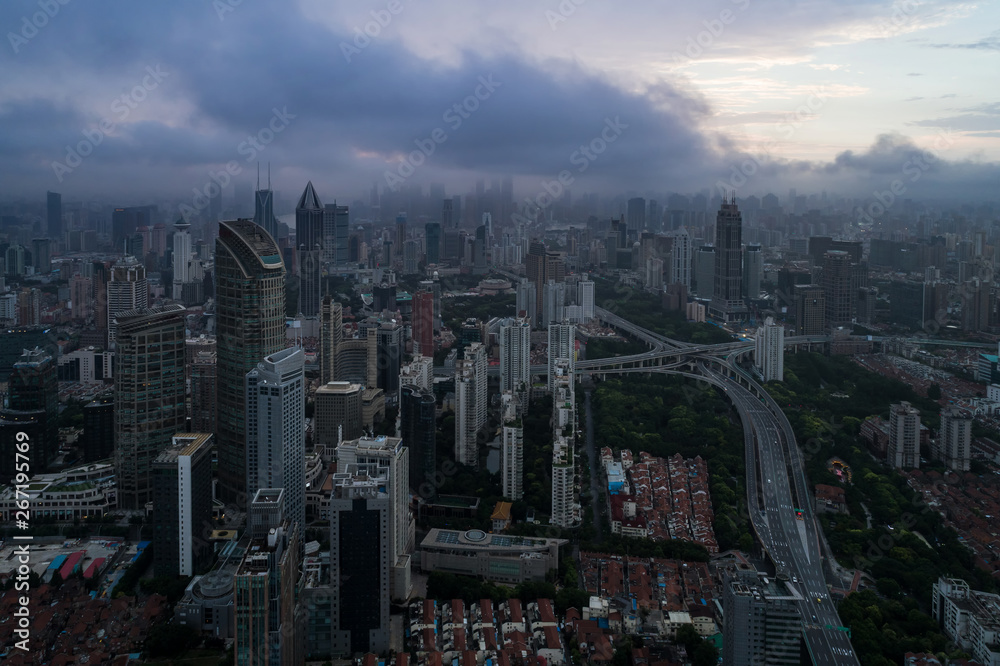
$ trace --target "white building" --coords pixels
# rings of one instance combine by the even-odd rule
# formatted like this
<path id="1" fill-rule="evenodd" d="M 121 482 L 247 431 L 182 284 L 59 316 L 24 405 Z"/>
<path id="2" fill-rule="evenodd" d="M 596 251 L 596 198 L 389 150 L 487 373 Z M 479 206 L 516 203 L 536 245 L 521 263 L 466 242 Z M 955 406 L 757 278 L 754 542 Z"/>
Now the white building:
<path id="1" fill-rule="evenodd" d="M 173 272 L 172 299 L 181 301 L 183 292 L 183 285 L 193 281 L 192 264 L 192 244 L 191 235 L 189 231 L 190 223 L 182 219 L 175 223 L 175 231 L 173 235 L 173 250 L 172 254 Z"/>
<path id="2" fill-rule="evenodd" d="M 887 463 L 896 468 L 919 468 L 920 460 L 920 418 L 919 411 L 904 400 L 903 402 L 891 406 L 889 419 L 890 435 L 887 447 Z"/>
<path id="3" fill-rule="evenodd" d="M 503 420 L 501 450 L 501 468 L 503 493 L 504 497 L 512 501 L 520 500 L 523 496 L 523 425 L 518 415 L 520 408 L 517 396 L 509 392 L 502 394 L 502 414 Z"/>
<path id="4" fill-rule="evenodd" d="M 299 535 L 305 530 L 305 424 L 304 351 L 299 348 L 288 348 L 264 358 L 255 369 L 247 373 L 245 381 L 246 404 L 247 460 L 247 493 L 251 498 L 261 488 L 283 488 L 285 495 L 285 514 L 291 523 L 298 522 Z"/>
<path id="5" fill-rule="evenodd" d="M 116 506 L 115 497 L 115 470 L 112 464 L 102 463 L 85 465 L 50 474 L 37 474 L 32 477 L 25 490 L 17 491 L 13 485 L 3 487 L 0 491 L 0 519 L 9 524 L 14 524 L 16 512 L 25 510 L 23 503 L 27 499 L 27 509 L 33 517 L 50 519 L 56 522 L 72 522 L 76 520 L 101 518 Z"/>
<path id="6" fill-rule="evenodd" d="M 556 362 L 550 375 L 550 381 L 553 388 L 553 413 L 552 417 L 553 439 L 551 509 L 550 524 L 562 527 L 577 527 L 580 523 L 580 506 L 577 500 L 575 476 L 575 406 L 574 375 L 568 359 L 562 358 Z"/>
<path id="7" fill-rule="evenodd" d="M 1000 666 L 1000 595 L 972 590 L 964 580 L 941 577 L 932 587 L 932 616 L 942 628 L 946 635 L 962 649 L 971 653 L 974 660 L 984 666 Z"/>
<path id="8" fill-rule="evenodd" d="M 592 320 L 596 315 L 595 284 L 593 281 L 584 279 L 577 283 L 577 304 L 582 308 L 581 317 L 584 322 Z"/>
<path id="9" fill-rule="evenodd" d="M 119 314 L 131 310 L 148 308 L 149 290 L 144 265 L 131 255 L 125 255 L 121 260 L 113 265 L 110 274 L 110 279 L 107 285 L 107 307 L 109 342 L 113 344 L 117 336 L 117 324 L 116 319 Z"/>
<path id="10" fill-rule="evenodd" d="M 937 457 L 945 463 L 948 467 L 957 472 L 965 472 L 970 470 L 971 448 L 971 434 L 972 416 L 955 407 L 945 409 L 941 413 L 940 429 L 937 446 Z"/>
<path id="11" fill-rule="evenodd" d="M 773 318 L 768 317 L 763 325 L 757 331 L 754 356 L 755 366 L 762 376 L 764 381 L 783 381 L 784 333 L 783 325 L 774 323 Z"/>
<path id="12" fill-rule="evenodd" d="M 547 326 L 553 323 L 561 322 L 565 318 L 566 286 L 566 282 L 557 282 L 553 280 L 549 280 L 543 287 L 542 317 L 541 326 Z"/>
<path id="13" fill-rule="evenodd" d="M 515 392 L 520 397 L 522 409 L 527 407 L 527 390 L 530 385 L 530 350 L 531 344 L 530 337 L 531 331 L 530 318 L 508 318 L 501 321 L 499 329 L 500 357 L 500 392 Z"/>
<path id="14" fill-rule="evenodd" d="M 413 359 L 409 364 L 405 365 L 401 368 L 400 379 L 400 386 L 413 385 L 422 389 L 431 390 L 433 381 L 433 357 L 417 355 Z"/>
<path id="15" fill-rule="evenodd" d="M 478 468 L 479 460 L 479 444 L 478 435 L 486 425 L 488 401 L 487 388 L 487 368 L 486 347 L 481 343 L 473 343 L 465 348 L 465 357 L 456 362 L 455 394 L 456 407 L 455 426 L 455 459 L 459 463 Z"/>
<path id="16" fill-rule="evenodd" d="M 548 389 L 551 394 L 554 388 L 555 369 L 556 363 L 560 358 L 569 361 L 568 369 L 571 374 L 575 372 L 575 326 L 567 323 L 553 323 L 548 326 Z"/>

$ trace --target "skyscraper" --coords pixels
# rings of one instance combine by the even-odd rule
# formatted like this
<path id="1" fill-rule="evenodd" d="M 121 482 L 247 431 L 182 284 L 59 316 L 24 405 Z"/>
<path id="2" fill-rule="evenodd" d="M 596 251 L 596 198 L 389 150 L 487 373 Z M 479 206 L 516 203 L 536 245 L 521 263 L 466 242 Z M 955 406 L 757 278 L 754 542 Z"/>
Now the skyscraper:
<path id="1" fill-rule="evenodd" d="M 551 504 L 550 524 L 566 528 L 578 526 L 580 519 L 580 506 L 576 498 L 575 485 L 575 378 L 568 358 L 560 357 L 550 369 L 550 384 L 553 396 L 553 438 Z"/>
<path id="2" fill-rule="evenodd" d="M 273 239 L 277 240 L 278 236 L 277 218 L 274 216 L 273 207 L 273 192 L 270 188 L 270 182 L 269 165 L 268 168 L 268 184 L 267 189 L 260 189 L 259 175 L 254 197 L 255 204 L 254 223 L 263 228 Z"/>
<path id="3" fill-rule="evenodd" d="M 83 462 L 88 463 L 107 459 L 113 456 L 115 424 L 114 415 L 114 397 L 105 395 L 90 402 L 83 409 L 83 433 L 82 438 Z"/>
<path id="4" fill-rule="evenodd" d="M 153 489 L 153 513 L 154 571 L 156 576 L 194 576 L 213 559 L 212 547 L 208 538 L 214 525 L 212 521 L 212 472 L 211 453 L 212 435 L 203 433 L 180 434 L 173 436 L 171 444 L 157 456 L 152 465 Z"/>
<path id="5" fill-rule="evenodd" d="M 215 258 L 217 354 L 218 358 L 218 421 L 216 431 L 218 457 L 219 497 L 224 501 L 246 507 L 246 448 L 247 444 L 245 378 L 261 359 L 285 348 L 285 297 L 284 284 L 285 270 L 280 252 L 273 238 L 261 227 L 248 220 L 220 221 Z"/>
<path id="6" fill-rule="evenodd" d="M 327 295 L 322 298 L 320 317 L 320 383 L 324 384 L 341 379 L 338 367 L 338 356 L 343 340 L 343 309 L 341 304 L 333 300 L 331 296 Z"/>
<path id="7" fill-rule="evenodd" d="M 581 311 L 582 320 L 586 322 L 592 320 L 596 315 L 595 284 L 592 280 L 581 280 L 577 285 L 577 304 L 581 307 Z"/>
<path id="8" fill-rule="evenodd" d="M 455 390 L 456 407 L 455 424 L 455 460 L 462 464 L 477 468 L 479 463 L 479 446 L 478 435 L 487 422 L 487 372 L 486 349 L 481 342 L 470 343 L 465 349 L 464 358 L 456 361 Z"/>
<path id="9" fill-rule="evenodd" d="M 254 495 L 261 488 L 285 488 L 285 515 L 303 531 L 305 524 L 305 402 L 304 351 L 300 348 L 287 348 L 266 357 L 254 369 L 247 373 L 245 381 L 247 441 L 247 495 Z"/>
<path id="10" fill-rule="evenodd" d="M 217 401 L 216 397 L 218 360 L 217 350 L 197 351 L 187 366 L 190 375 L 191 389 L 191 430 L 195 432 L 213 432 L 215 428 L 217 419 Z"/>
<path id="11" fill-rule="evenodd" d="M 401 386 L 400 411 L 400 425 L 403 444 L 409 449 L 409 486 L 415 490 L 421 488 L 425 481 L 433 480 L 436 469 L 436 400 L 432 391 L 413 385 Z"/>
<path id="12" fill-rule="evenodd" d="M 890 409 L 889 425 L 890 433 L 887 448 L 887 463 L 896 468 L 920 468 L 920 411 L 904 401 L 898 404 L 893 404 Z"/>
<path id="13" fill-rule="evenodd" d="M 115 463 L 119 506 L 129 509 L 141 509 L 153 499 L 152 464 L 158 455 L 170 445 L 172 437 L 185 428 L 185 308 L 177 303 L 165 306 L 127 311 L 119 314 L 115 377 Z"/>
<path id="14" fill-rule="evenodd" d="M 784 327 L 780 324 L 776 324 L 772 318 L 768 317 L 765 321 L 764 325 L 758 328 L 755 341 L 755 347 L 754 362 L 764 381 L 783 381 L 784 333 Z"/>
<path id="15" fill-rule="evenodd" d="M 537 291 L 537 286 L 523 277 L 516 285 L 516 313 L 519 317 L 522 312 L 533 322 L 538 322 Z"/>
<path id="16" fill-rule="evenodd" d="M 413 344 L 413 353 L 428 356 L 433 356 L 435 350 L 434 343 L 434 297 L 430 291 L 419 291 L 413 296 L 412 305 L 412 315 L 411 324 Z"/>
<path id="17" fill-rule="evenodd" d="M 319 313 L 321 296 L 320 291 L 322 268 L 323 215 L 324 209 L 310 180 L 297 204 L 295 212 L 296 226 L 296 244 L 298 248 L 298 264 L 300 279 L 298 312 L 307 317 L 316 317 Z"/>
<path id="18" fill-rule="evenodd" d="M 557 323 L 562 322 L 565 318 L 566 286 L 565 282 L 558 282 L 550 280 L 543 286 L 542 311 L 540 326 L 546 327 L 553 323 Z"/>
<path id="19" fill-rule="evenodd" d="M 942 410 L 940 417 L 940 429 L 937 446 L 938 458 L 955 472 L 967 472 L 970 468 L 971 446 L 971 428 L 973 420 L 971 415 L 956 407 L 950 407 Z"/>
<path id="20" fill-rule="evenodd" d="M 834 328 L 845 326 L 850 327 L 852 323 L 851 306 L 852 302 L 851 281 L 851 265 L 850 256 L 847 252 L 831 250 L 824 254 L 822 281 L 825 301 L 825 327 Z"/>
<path id="21" fill-rule="evenodd" d="M 568 371 L 571 373 L 575 372 L 575 326 L 567 323 L 553 323 L 548 326 L 548 387 L 550 394 L 554 391 L 558 377 L 556 370 L 556 364 L 561 358 L 568 362 Z"/>
<path id="22" fill-rule="evenodd" d="M 173 273 L 172 298 L 179 301 L 183 299 L 183 286 L 192 281 L 192 274 L 191 261 L 193 257 L 191 235 L 189 231 L 190 224 L 182 218 L 175 222 L 174 226 L 172 259 Z"/>
<path id="23" fill-rule="evenodd" d="M 51 273 L 51 254 L 52 240 L 48 238 L 34 238 L 32 241 L 32 263 L 36 274 L 47 274 Z"/>
<path id="24" fill-rule="evenodd" d="M 502 422 L 501 465 L 503 496 L 512 501 L 522 500 L 523 494 L 523 423 L 518 415 L 521 411 L 518 398 L 512 393 L 502 393 Z"/>
<path id="25" fill-rule="evenodd" d="M 826 310 L 824 290 L 820 285 L 795 285 L 794 289 L 795 301 L 795 334 L 800 335 L 822 335 L 824 330 L 826 315 Z"/>
<path id="26" fill-rule="evenodd" d="M 642 230 L 646 228 L 646 202 L 644 198 L 630 198 L 627 203 L 627 225 L 629 229 Z"/>
<path id="27" fill-rule="evenodd" d="M 501 321 L 499 331 L 500 357 L 500 393 L 511 392 L 517 395 L 522 402 L 522 409 L 527 409 L 528 390 L 530 386 L 530 360 L 531 334 L 530 319 L 526 318 L 507 318 Z"/>
<path id="28" fill-rule="evenodd" d="M 694 254 L 694 259 L 693 276 L 695 283 L 695 287 L 694 292 L 697 298 L 704 299 L 711 299 L 714 294 L 714 283 L 716 256 L 715 247 L 706 245 L 699 248 Z"/>
<path id="29" fill-rule="evenodd" d="M 362 405 L 363 385 L 344 381 L 332 381 L 319 386 L 315 392 L 314 405 L 314 446 L 323 455 L 332 459 L 340 442 L 360 438 L 363 433 Z"/>
<path id="30" fill-rule="evenodd" d="M 32 473 L 43 473 L 55 459 L 59 449 L 59 432 L 58 370 L 55 358 L 45 350 L 37 346 L 32 349 L 25 349 L 20 357 L 14 364 L 8 380 L 8 415 L 13 420 L 16 412 L 18 419 L 34 421 L 41 437 L 31 437 L 32 447 L 30 453 Z M 16 467 L 14 450 L 6 450 L 11 468 Z"/>
<path id="31" fill-rule="evenodd" d="M 111 268 L 110 279 L 107 285 L 107 314 L 108 320 L 109 342 L 113 344 L 117 336 L 117 329 L 115 321 L 119 314 L 128 311 L 145 309 L 148 305 L 149 290 L 144 266 L 133 256 L 127 254 Z"/>
<path id="32" fill-rule="evenodd" d="M 746 319 L 747 309 L 743 299 L 742 276 L 742 216 L 736 204 L 734 195 L 730 201 L 724 201 L 717 215 L 716 232 L 713 298 L 710 307 L 711 315 L 727 322 Z"/>
<path id="33" fill-rule="evenodd" d="M 425 264 L 430 265 L 440 264 L 441 260 L 442 228 L 441 223 L 433 222 L 427 222 L 425 226 Z"/>
<path id="34" fill-rule="evenodd" d="M 336 266 L 345 266 L 348 262 L 349 218 L 349 207 L 340 205 L 335 202 L 325 205 L 323 215 L 322 239 L 323 255 L 323 261 Z"/>
<path id="35" fill-rule="evenodd" d="M 692 255 L 691 240 L 686 228 L 682 228 L 673 235 L 673 247 L 671 255 L 670 278 L 670 284 L 684 284 L 689 290 L 692 286 Z"/>
<path id="36" fill-rule="evenodd" d="M 533 322 L 541 322 L 543 314 L 542 309 L 544 303 L 543 298 L 543 289 L 549 280 L 557 282 L 565 282 L 565 265 L 559 253 L 548 252 L 543 242 L 537 239 L 530 242 L 528 254 L 526 258 L 526 276 L 529 282 L 535 285 L 536 291 L 536 311 L 529 313 Z"/>
<path id="37" fill-rule="evenodd" d="M 62 208 L 61 193 L 51 192 L 47 192 L 47 232 L 50 239 L 61 240 L 62 230 Z"/>
<path id="38" fill-rule="evenodd" d="M 723 664 L 735 666 L 755 666 L 759 664 L 769 664 L 796 665 L 801 663 L 802 617 L 797 604 L 797 598 L 789 594 L 782 583 L 762 577 L 755 571 L 741 571 L 725 580 L 723 595 L 723 606 L 727 621 L 724 626 L 723 649 Z"/>
<path id="39" fill-rule="evenodd" d="M 761 286 L 761 282 L 763 274 L 763 255 L 761 246 L 758 244 L 752 244 L 745 247 L 744 260 L 744 269 L 743 284 L 746 298 L 751 299 L 755 299 L 760 296 Z"/>

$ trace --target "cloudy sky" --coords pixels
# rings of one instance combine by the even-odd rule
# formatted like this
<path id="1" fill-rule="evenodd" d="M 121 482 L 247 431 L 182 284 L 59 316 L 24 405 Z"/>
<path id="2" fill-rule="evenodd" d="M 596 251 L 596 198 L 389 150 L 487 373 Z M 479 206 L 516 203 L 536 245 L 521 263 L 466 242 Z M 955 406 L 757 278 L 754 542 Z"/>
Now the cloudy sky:
<path id="1" fill-rule="evenodd" d="M 359 196 L 373 184 L 447 182 L 450 191 L 464 192 L 476 178 L 515 174 L 519 197 L 566 172 L 575 191 L 638 192 L 692 191 L 729 182 L 741 195 L 793 188 L 867 196 L 900 178 L 910 196 L 995 198 L 1000 176 L 1000 4 L 960 0 L 835 1 L 747 0 L 668 2 L 589 0 L 508 0 L 502 3 L 422 0 L 293 1 L 231 0 L 173 0 L 166 2 L 55 0 L 3 0 L 0 17 L 0 198 L 35 198 L 50 188 L 73 198 L 90 194 L 133 200 L 155 195 L 187 196 L 225 168 L 247 179 L 260 161 L 270 161 L 276 188 L 297 193 L 310 178 L 327 198 Z"/>

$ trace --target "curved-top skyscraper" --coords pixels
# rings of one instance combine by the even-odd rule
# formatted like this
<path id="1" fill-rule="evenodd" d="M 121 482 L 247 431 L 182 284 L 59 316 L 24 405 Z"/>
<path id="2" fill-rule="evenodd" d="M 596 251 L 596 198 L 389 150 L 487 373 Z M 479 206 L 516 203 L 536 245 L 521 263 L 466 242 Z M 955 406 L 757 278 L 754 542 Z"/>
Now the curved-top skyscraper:
<path id="1" fill-rule="evenodd" d="M 264 358 L 285 348 L 285 267 L 276 240 L 261 227 L 249 220 L 220 221 L 215 257 L 217 356 L 217 438 L 220 500 L 242 507 L 247 505 L 246 490 L 246 402 L 244 388 L 245 377 Z"/>

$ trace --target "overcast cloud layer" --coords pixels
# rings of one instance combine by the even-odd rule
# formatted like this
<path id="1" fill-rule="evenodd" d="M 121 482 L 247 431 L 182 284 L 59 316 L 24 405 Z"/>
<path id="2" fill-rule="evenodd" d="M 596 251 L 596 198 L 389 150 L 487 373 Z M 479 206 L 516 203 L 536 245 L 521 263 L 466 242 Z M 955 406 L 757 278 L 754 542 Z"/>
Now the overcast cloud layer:
<path id="1" fill-rule="evenodd" d="M 272 3 L 235 0 L 178 0 L 162 3 L 6 0 L 0 10 L 0 197 L 37 199 L 48 188 L 71 197 L 185 195 L 227 166 L 249 180 L 258 160 L 271 163 L 274 186 L 292 193 L 311 178 L 330 199 L 358 197 L 375 183 L 410 184 L 448 183 L 449 191 L 463 192 L 476 176 L 515 175 L 520 198 L 567 171 L 575 191 L 636 192 L 689 191 L 730 185 L 743 195 L 793 187 L 866 196 L 899 180 L 920 196 L 990 198 L 1000 180 L 1000 109 L 995 98 L 999 34 L 982 27 L 1000 24 L 997 6 L 963 2 L 799 2 L 747 0 L 694 3 L 516 0 L 503 3 L 449 3 L 426 0 Z"/>

